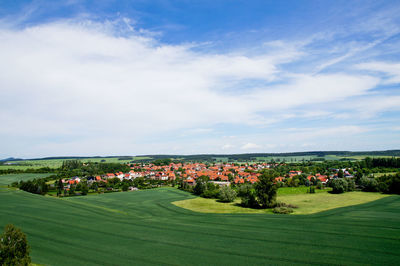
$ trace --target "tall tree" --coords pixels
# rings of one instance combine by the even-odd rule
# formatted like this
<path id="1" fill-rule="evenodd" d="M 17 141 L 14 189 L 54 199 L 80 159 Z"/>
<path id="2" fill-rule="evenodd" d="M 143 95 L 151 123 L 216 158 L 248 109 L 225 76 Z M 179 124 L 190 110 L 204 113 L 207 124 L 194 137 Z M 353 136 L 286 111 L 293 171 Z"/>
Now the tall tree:
<path id="1" fill-rule="evenodd" d="M 275 181 L 276 173 L 272 171 L 265 171 L 259 178 L 259 182 L 256 183 L 255 187 L 256 193 L 258 200 L 258 202 L 261 208 L 268 208 L 273 207 L 276 203 L 277 187 L 275 183 Z"/>
<path id="2" fill-rule="evenodd" d="M 18 228 L 11 224 L 6 225 L 4 233 L 0 237 L 0 265 L 29 265 L 31 261 L 29 254 L 30 248 L 27 242 L 26 235 Z"/>

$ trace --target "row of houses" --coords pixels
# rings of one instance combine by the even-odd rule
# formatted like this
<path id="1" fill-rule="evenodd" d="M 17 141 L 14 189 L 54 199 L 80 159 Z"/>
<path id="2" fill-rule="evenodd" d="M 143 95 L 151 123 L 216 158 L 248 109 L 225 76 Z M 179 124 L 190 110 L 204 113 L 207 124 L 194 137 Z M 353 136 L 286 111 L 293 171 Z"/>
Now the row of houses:
<path id="1" fill-rule="evenodd" d="M 189 184 L 195 184 L 196 179 L 202 176 L 207 176 L 211 182 L 233 182 L 237 184 L 250 183 L 257 183 L 260 175 L 259 170 L 273 168 L 278 164 L 259 163 L 250 165 L 248 164 L 242 165 L 227 163 L 223 163 L 211 165 L 203 163 L 172 163 L 168 165 L 159 166 L 151 164 L 131 164 L 131 170 L 127 173 L 120 172 L 112 173 L 108 173 L 104 175 L 100 175 L 86 178 L 87 182 L 108 182 L 109 179 L 117 178 L 121 180 L 132 180 L 141 177 L 156 180 L 171 181 L 179 177 Z M 314 175 L 308 175 L 307 179 L 311 181 L 314 179 L 326 183 L 328 179 L 337 177 L 339 170 L 343 171 L 345 177 L 352 177 L 347 169 L 341 169 L 337 169 L 332 176 L 318 174 Z M 274 179 L 278 182 L 282 182 L 289 178 L 303 174 L 301 171 L 290 170 L 285 176 L 280 176 Z M 69 179 L 63 180 L 64 183 L 73 184 L 77 184 L 82 180 L 78 177 L 74 177 Z"/>

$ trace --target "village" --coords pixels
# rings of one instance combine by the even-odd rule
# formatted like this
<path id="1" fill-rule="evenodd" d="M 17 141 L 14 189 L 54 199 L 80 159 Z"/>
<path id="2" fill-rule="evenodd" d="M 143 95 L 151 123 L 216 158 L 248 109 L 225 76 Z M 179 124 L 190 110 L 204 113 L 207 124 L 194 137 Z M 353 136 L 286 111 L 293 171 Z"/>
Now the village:
<path id="1" fill-rule="evenodd" d="M 258 182 L 258 178 L 261 174 L 261 170 L 266 169 L 272 169 L 282 164 L 261 163 L 251 164 L 219 163 L 211 165 L 204 163 L 171 163 L 167 165 L 160 166 L 150 163 L 145 164 L 129 164 L 131 170 L 126 173 L 122 172 L 108 173 L 101 175 L 82 177 L 74 176 L 74 177 L 62 179 L 62 183 L 64 184 L 64 188 L 69 189 L 70 185 L 76 185 L 83 181 L 87 181 L 88 185 L 101 182 L 107 183 L 111 180 L 119 179 L 119 181 L 129 180 L 131 181 L 140 178 L 147 180 L 154 180 L 167 182 L 170 181 L 182 181 L 192 186 L 196 184 L 196 179 L 202 176 L 208 177 L 209 182 L 222 186 L 234 184 L 238 185 L 248 183 L 254 184 Z M 314 174 L 310 174 L 295 170 L 288 171 L 285 175 L 279 176 L 275 178 L 276 182 L 282 184 L 297 176 L 306 176 L 306 179 L 311 182 L 320 182 L 324 185 L 331 179 L 337 178 L 341 170 L 343 177 L 354 177 L 349 173 L 349 169 L 332 169 L 332 174 L 328 175 L 324 175 L 319 173 Z"/>

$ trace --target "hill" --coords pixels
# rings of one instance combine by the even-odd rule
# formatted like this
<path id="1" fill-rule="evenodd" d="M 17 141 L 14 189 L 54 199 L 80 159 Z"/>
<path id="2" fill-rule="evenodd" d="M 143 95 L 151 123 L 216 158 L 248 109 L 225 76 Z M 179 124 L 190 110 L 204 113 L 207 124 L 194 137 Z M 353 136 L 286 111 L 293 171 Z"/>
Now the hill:
<path id="1" fill-rule="evenodd" d="M 288 159 L 292 158 L 296 158 L 299 160 L 311 160 L 316 158 L 335 159 L 359 159 L 367 156 L 376 157 L 400 157 L 400 150 L 387 150 L 383 151 L 316 151 L 300 152 L 278 153 L 256 153 L 234 154 L 206 154 L 184 155 L 170 155 L 166 154 L 162 155 L 113 156 L 94 156 L 90 157 L 78 156 L 60 156 L 39 158 L 27 159 L 22 159 L 10 158 L 2 160 L 2 162 L 21 161 L 20 163 L 35 161 L 58 161 L 74 159 L 82 160 L 99 161 L 103 160 L 108 161 L 119 161 L 123 162 L 128 161 L 138 161 L 145 162 L 157 159 L 163 159 L 167 158 L 179 160 L 192 161 L 206 161 L 222 159 L 241 161 L 251 160 L 284 158 Z"/>
<path id="2" fill-rule="evenodd" d="M 170 202 L 192 198 L 191 194 L 170 188 L 164 188 L 145 191 L 106 194 L 87 197 L 76 197 L 64 199 L 45 197 L 5 188 L 0 188 L 0 227 L 10 222 L 21 228 L 27 234 L 32 250 L 31 254 L 34 262 L 47 265 L 130 265 L 134 264 L 147 265 L 205 265 L 216 264 L 221 265 L 288 264 L 377 265 L 397 265 L 400 258 L 400 196 L 392 196 L 366 204 L 336 209 L 312 215 L 301 215 L 293 216 L 262 214 L 207 214 L 194 212 L 175 206 Z"/>

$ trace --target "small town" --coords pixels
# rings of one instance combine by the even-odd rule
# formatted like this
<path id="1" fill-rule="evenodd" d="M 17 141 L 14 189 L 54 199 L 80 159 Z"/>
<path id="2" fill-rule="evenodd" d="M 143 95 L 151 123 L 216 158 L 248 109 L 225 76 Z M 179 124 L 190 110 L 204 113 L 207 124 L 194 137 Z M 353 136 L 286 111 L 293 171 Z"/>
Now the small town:
<path id="1" fill-rule="evenodd" d="M 71 185 L 76 185 L 83 181 L 87 181 L 88 185 L 101 182 L 106 183 L 113 179 L 119 179 L 120 182 L 127 180 L 131 181 L 137 178 L 143 178 L 149 180 L 154 180 L 170 182 L 179 180 L 193 186 L 196 184 L 196 179 L 202 176 L 206 176 L 210 182 L 222 186 L 234 184 L 256 183 L 259 179 L 257 178 L 261 175 L 260 171 L 264 169 L 272 169 L 283 164 L 271 164 L 267 163 L 247 164 L 223 163 L 219 163 L 211 165 L 203 163 L 172 163 L 163 166 L 159 166 L 150 163 L 146 164 L 130 164 L 131 171 L 126 173 L 122 172 L 108 173 L 101 175 L 81 177 L 76 176 L 62 179 L 62 183 L 64 184 L 64 188 L 68 191 Z M 275 182 L 283 186 L 292 178 L 298 176 L 305 176 L 308 181 L 312 184 L 319 181 L 324 185 L 331 179 L 336 179 L 341 171 L 344 177 L 351 178 L 354 176 L 349 172 L 350 169 L 345 168 L 343 169 L 332 169 L 332 173 L 328 175 L 324 175 L 319 173 L 313 174 L 306 173 L 294 170 L 288 171 L 286 175 L 275 177 Z M 129 187 L 130 190 L 138 190 L 134 187 Z"/>

